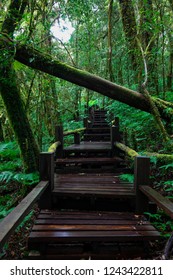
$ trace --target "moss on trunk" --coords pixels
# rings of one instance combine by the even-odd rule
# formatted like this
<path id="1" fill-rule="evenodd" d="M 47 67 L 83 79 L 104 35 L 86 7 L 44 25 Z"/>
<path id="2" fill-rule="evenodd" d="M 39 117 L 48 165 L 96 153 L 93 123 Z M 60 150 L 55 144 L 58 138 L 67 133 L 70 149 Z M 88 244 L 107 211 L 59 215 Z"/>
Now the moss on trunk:
<path id="1" fill-rule="evenodd" d="M 1 63 L 0 70 L 0 90 L 2 97 L 3 101 L 5 105 L 10 122 L 15 134 L 16 139 L 20 147 L 21 153 L 26 171 L 30 172 L 38 170 L 38 161 L 39 151 L 37 146 L 28 120 L 24 108 L 23 103 L 21 99 L 19 90 L 16 81 L 15 73 L 13 69 L 11 64 L 4 66 Z"/>
<path id="2" fill-rule="evenodd" d="M 90 73 L 73 67 L 54 59 L 49 55 L 30 47 L 30 46 L 18 44 L 16 47 L 15 59 L 24 64 L 34 69 L 36 69 L 65 80 L 75 84 L 97 92 L 109 97 L 110 98 L 121 102 L 138 109 L 151 113 L 150 105 L 144 96 L 140 93 L 116 84 L 97 76 Z M 168 107 L 169 111 L 165 109 L 166 104 L 159 100 L 159 105 L 158 109 L 162 118 L 169 121 L 172 118 L 173 112 L 172 108 Z M 153 102 L 157 102 L 157 98 L 153 98 Z M 7 43 L 12 44 L 9 40 Z M 1 40 L 5 40 L 2 37 Z"/>
<path id="3" fill-rule="evenodd" d="M 82 132 L 86 130 L 86 128 L 80 128 L 78 129 L 72 130 L 64 132 L 63 135 L 65 136 L 73 134 Z"/>
<path id="4" fill-rule="evenodd" d="M 14 131 L 16 139 L 19 145 L 21 152 L 25 169 L 28 172 L 32 172 L 38 170 L 38 163 L 39 151 L 27 117 L 20 94 L 20 91 L 17 84 L 16 80 L 16 76 L 15 72 L 13 68 L 14 55 L 16 50 L 14 44 L 12 40 L 15 29 L 17 24 L 22 18 L 25 9 L 27 4 L 28 4 L 28 0 L 21 0 L 17 1 L 11 0 L 3 23 L 1 27 L 1 34 L 7 33 L 7 36 L 0 35 L 0 38 L 4 37 L 6 40 L 0 40 L 0 53 L 1 51 L 0 60 L 0 90 L 4 104 L 6 108 L 9 120 Z M 7 44 L 8 40 L 11 44 Z"/>
<path id="5" fill-rule="evenodd" d="M 57 147 L 58 147 L 62 144 L 60 143 L 62 142 L 58 141 L 54 143 L 48 148 L 48 152 L 54 152 L 55 154 Z"/>
<path id="6" fill-rule="evenodd" d="M 150 105 L 144 96 L 140 93 L 116 84 L 95 75 L 89 73 L 89 72 L 78 69 L 56 60 L 49 55 L 35 49 L 29 46 L 22 44 L 16 45 L 15 59 L 24 64 L 34 69 L 36 69 L 78 85 L 97 92 L 116 100 L 138 109 L 151 113 Z M 160 100 L 157 102 L 157 98 L 153 98 L 153 101 L 158 103 L 159 103 L 158 109 L 162 118 L 169 121 L 171 120 L 173 113 L 173 109 L 164 103 L 166 102 Z M 3 41 L 8 45 L 12 45 L 14 43 L 5 36 L 0 36 L 0 42 Z M 170 109 L 168 110 L 164 109 Z"/>

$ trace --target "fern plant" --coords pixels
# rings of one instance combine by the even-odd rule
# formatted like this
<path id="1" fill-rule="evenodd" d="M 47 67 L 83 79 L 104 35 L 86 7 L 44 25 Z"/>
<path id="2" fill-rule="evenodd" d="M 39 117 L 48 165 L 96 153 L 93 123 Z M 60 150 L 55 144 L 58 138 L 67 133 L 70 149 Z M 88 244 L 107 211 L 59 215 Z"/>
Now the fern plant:
<path id="1" fill-rule="evenodd" d="M 12 160 L 20 157 L 20 152 L 19 148 L 16 143 L 17 142 L 9 142 L 5 143 L 3 142 L 1 143 L 0 144 L 0 155 L 1 159 L 10 160 Z"/>
<path id="2" fill-rule="evenodd" d="M 21 183 L 27 186 L 29 186 L 38 183 L 39 179 L 39 175 L 38 172 L 26 174 L 24 173 L 15 173 L 11 171 L 2 171 L 0 175 L 0 184 L 7 183 L 9 183 L 11 181 L 15 181 L 19 183 Z"/>
<path id="3" fill-rule="evenodd" d="M 134 175 L 132 174 L 121 174 L 123 175 L 119 175 L 119 178 L 124 181 L 131 183 L 135 182 L 134 181 Z"/>

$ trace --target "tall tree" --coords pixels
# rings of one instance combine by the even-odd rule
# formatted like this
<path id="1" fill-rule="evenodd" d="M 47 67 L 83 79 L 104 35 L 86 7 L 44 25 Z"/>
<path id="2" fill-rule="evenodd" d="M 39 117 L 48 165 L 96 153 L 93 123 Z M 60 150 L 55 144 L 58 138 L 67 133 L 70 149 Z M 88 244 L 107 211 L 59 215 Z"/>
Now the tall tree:
<path id="1" fill-rule="evenodd" d="M 38 159 L 39 151 L 32 132 L 28 119 L 26 115 L 25 110 L 20 94 L 20 90 L 17 83 L 16 76 L 13 66 L 15 50 L 15 45 L 8 46 L 3 42 L 1 40 L 0 45 L 1 54 L 0 59 L 0 91 L 7 111 L 8 117 L 11 123 L 13 129 L 21 151 L 22 156 L 26 171 L 30 172 L 38 169 Z M 9 38 L 13 39 L 13 35 L 17 24 L 21 19 L 25 9 L 28 3 L 28 0 L 22 0 L 14 1 L 16 0 L 11 0 L 10 4 L 7 11 L 6 16 L 3 22 L 1 29 L 1 34 L 8 34 Z"/>
<path id="2" fill-rule="evenodd" d="M 159 92 L 158 87 L 157 66 L 157 58 L 156 43 L 158 39 L 159 34 L 157 30 L 155 22 L 156 22 L 156 17 L 154 14 L 154 12 L 152 0 L 147 0 L 143 1 L 140 1 L 140 8 L 139 6 L 140 12 L 140 17 L 139 36 L 141 41 L 141 45 L 145 54 L 146 64 L 147 62 L 148 76 L 148 84 L 147 86 L 155 92 L 155 88 L 157 93 Z"/>
<path id="3" fill-rule="evenodd" d="M 114 79 L 113 71 L 112 66 L 112 21 L 113 5 L 113 0 L 111 0 L 109 1 L 108 10 L 108 72 L 110 81 L 113 81 Z"/>
<path id="4" fill-rule="evenodd" d="M 129 55 L 132 68 L 134 72 L 135 82 L 141 84 L 141 72 L 140 68 L 141 58 L 137 41 L 137 29 L 135 15 L 134 9 L 133 5 L 132 0 L 119 0 L 121 11 L 123 27 L 124 32 L 128 45 Z"/>

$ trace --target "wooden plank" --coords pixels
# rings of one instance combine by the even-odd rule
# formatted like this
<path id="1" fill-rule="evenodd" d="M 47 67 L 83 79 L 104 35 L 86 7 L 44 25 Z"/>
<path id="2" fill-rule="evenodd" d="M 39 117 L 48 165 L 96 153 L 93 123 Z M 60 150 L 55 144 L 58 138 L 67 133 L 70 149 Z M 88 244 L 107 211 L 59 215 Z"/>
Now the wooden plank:
<path id="1" fill-rule="evenodd" d="M 76 197 L 76 195 L 82 196 L 83 195 L 90 197 L 90 196 L 94 197 L 98 196 L 99 197 L 106 197 L 106 196 L 110 198 L 130 198 L 135 197 L 135 196 L 134 192 L 111 192 L 107 191 L 103 192 L 104 191 L 91 192 L 80 190 L 75 191 L 68 190 L 66 191 L 62 190 L 58 190 L 60 191 L 55 191 L 53 192 L 54 196 L 56 194 L 60 196 L 60 195 L 64 196 L 63 195 Z"/>
<path id="2" fill-rule="evenodd" d="M 48 219 L 40 218 L 36 220 L 35 224 L 38 225 L 75 225 L 73 224 L 82 225 L 102 225 L 104 224 L 105 226 L 108 225 L 129 225 L 135 226 L 139 224 L 140 225 L 149 225 L 149 222 L 145 221 L 138 222 L 134 220 L 106 220 L 90 219 L 72 219 L 72 220 L 65 218 L 67 219 L 62 219 L 50 218 Z"/>
<path id="3" fill-rule="evenodd" d="M 81 142 L 79 145 L 75 144 L 64 148 L 65 151 L 98 151 L 96 152 L 101 151 L 106 151 L 111 149 L 111 146 L 109 142 Z"/>
<path id="4" fill-rule="evenodd" d="M 167 198 L 163 196 L 153 189 L 151 187 L 147 186 L 140 186 L 139 188 L 151 201 L 155 202 L 158 206 L 164 210 L 166 214 L 173 218 L 173 203 Z"/>
<path id="5" fill-rule="evenodd" d="M 35 224 L 38 225 L 65 225 L 63 224 L 70 225 L 76 224 L 81 225 L 94 225 L 92 224 L 99 225 L 121 225 L 131 225 L 135 226 L 139 224 L 140 225 L 147 225 L 151 224 L 147 221 L 142 221 L 144 220 L 139 221 L 133 220 L 126 220 L 116 219 L 118 220 L 111 219 L 113 220 L 107 219 L 79 219 L 75 219 L 65 218 L 67 219 L 57 217 L 53 218 L 54 217 L 47 218 L 49 217 L 44 217 L 44 215 L 42 215 L 36 220 Z"/>
<path id="6" fill-rule="evenodd" d="M 126 187 L 120 186 L 116 186 L 115 184 L 109 185 L 105 184 L 104 185 L 90 184 L 85 184 L 84 186 L 79 183 L 74 185 L 69 183 L 64 183 L 57 185 L 57 187 L 53 190 L 56 191 L 61 190 L 59 191 L 66 190 L 86 190 L 94 192 L 95 191 L 111 191 L 115 192 L 119 191 L 123 192 L 127 192 L 129 191 L 134 193 L 134 189 L 132 187 L 124 186 Z"/>
<path id="7" fill-rule="evenodd" d="M 55 179 L 62 180 L 75 180 L 73 181 L 78 180 L 84 180 L 82 181 L 86 180 L 86 178 L 91 181 L 93 180 L 96 181 L 101 181 L 112 182 L 119 181 L 119 180 L 118 176 L 113 176 L 108 174 L 107 176 L 103 176 L 103 174 L 97 176 L 94 174 L 79 173 L 77 174 L 61 174 L 55 175 Z M 122 182 L 122 184 L 126 184 L 126 182 Z"/>
<path id="8" fill-rule="evenodd" d="M 151 225 L 128 225 L 130 224 L 123 225 L 125 224 L 119 225 L 114 225 L 110 224 L 98 225 L 89 224 L 83 225 L 73 224 L 69 225 L 65 224 L 58 225 L 60 224 L 39 225 L 38 224 L 33 226 L 32 231 L 64 231 L 68 230 L 68 231 L 72 230 L 87 231 L 124 231 L 128 230 L 129 231 L 146 231 L 155 230 L 153 226 Z"/>
<path id="9" fill-rule="evenodd" d="M 134 242 L 143 240 L 144 241 L 151 240 L 155 240 L 159 238 L 160 236 L 159 232 L 155 231 L 101 231 L 58 231 L 60 232 L 54 231 L 42 231 L 40 232 L 31 232 L 31 233 L 28 240 L 29 244 L 34 243 L 46 244 L 47 243 L 52 243 L 56 244 L 57 243 L 70 242 L 95 241 L 100 242 L 98 241 L 107 242 L 125 242 L 129 241 Z"/>
<path id="10" fill-rule="evenodd" d="M 53 190 L 53 192 L 56 192 L 61 191 L 59 192 L 66 191 L 86 191 L 91 192 L 93 193 L 94 191 L 105 192 L 110 192 L 114 193 L 121 192 L 123 193 L 124 191 L 125 193 L 128 192 L 133 193 L 135 196 L 134 190 L 131 188 L 123 188 L 109 187 L 103 186 L 101 187 L 93 185 L 94 186 L 90 185 L 81 186 L 79 183 L 79 186 L 66 184 L 65 185 L 61 185 Z"/>
<path id="11" fill-rule="evenodd" d="M 38 217 L 38 218 L 42 216 L 40 215 L 46 215 L 48 219 L 49 217 L 53 218 L 72 219 L 80 219 L 84 220 L 87 219 L 112 220 L 134 220 L 140 223 L 142 222 L 140 221 L 146 221 L 146 218 L 142 215 L 137 215 L 133 213 L 121 212 L 95 212 L 77 211 L 44 211 L 42 210 Z"/>
<path id="12" fill-rule="evenodd" d="M 124 160 L 119 157 L 105 158 L 107 157 L 87 158 L 81 157 L 79 158 L 71 158 L 57 159 L 56 162 L 57 166 L 59 164 L 66 164 L 81 163 L 85 164 L 86 163 L 97 164 L 102 163 L 102 164 L 106 163 L 106 164 L 108 163 L 113 164 L 111 163 L 121 162 Z"/>
<path id="13" fill-rule="evenodd" d="M 0 249 L 2 248 L 9 237 L 14 231 L 31 209 L 36 201 L 37 201 L 46 189 L 48 187 L 49 183 L 48 181 L 41 181 L 14 209 L 14 210 L 1 221 L 0 226 Z"/>

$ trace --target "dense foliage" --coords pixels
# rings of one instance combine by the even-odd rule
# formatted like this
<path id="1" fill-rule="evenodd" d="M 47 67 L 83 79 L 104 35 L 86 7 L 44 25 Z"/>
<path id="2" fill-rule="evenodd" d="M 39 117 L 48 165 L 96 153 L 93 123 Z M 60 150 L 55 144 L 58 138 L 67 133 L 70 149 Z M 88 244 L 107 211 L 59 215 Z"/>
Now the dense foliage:
<path id="1" fill-rule="evenodd" d="M 117 115 L 120 119 L 120 127 L 123 133 L 125 143 L 140 153 L 148 152 L 166 154 L 172 154 L 172 138 L 173 78 L 173 6 L 171 0 L 107 0 L 103 1 L 95 0 L 38 0 L 34 1 L 20 0 L 2 0 L 0 4 L 0 39 L 7 38 L 13 43 L 13 47 L 8 46 L 0 40 L 0 91 L 2 95 L 0 99 L 0 152 L 2 167 L 0 167 L 0 193 L 4 195 L 0 199 L 0 218 L 4 217 L 27 192 L 31 185 L 38 181 L 37 167 L 39 150 L 44 152 L 54 140 L 54 126 L 62 122 L 65 131 L 83 126 L 83 118 L 85 114 L 85 108 L 94 105 L 107 109 L 110 118 Z M 109 98 L 93 91 L 28 67 L 14 59 L 18 44 L 30 47 L 44 53 L 49 54 L 52 59 L 57 59 L 69 65 L 89 72 L 143 94 L 151 108 L 151 114 L 134 108 Z M 152 175 L 155 187 L 169 197 L 173 199 L 173 163 L 156 157 L 152 156 Z M 162 107 L 165 116 L 169 116 L 169 121 L 161 118 L 158 109 L 152 102 L 161 99 Z M 63 31 L 64 39 L 68 29 L 66 23 L 71 24 L 73 28 L 70 39 L 66 40 L 61 38 Z M 169 220 L 163 231 L 172 230 Z M 132 180 L 131 175 L 124 175 L 124 180 Z M 59 28 L 63 29 L 61 33 L 56 32 Z M 35 59 L 31 55 L 30 62 Z M 160 217 L 156 216 L 156 224 Z"/>

